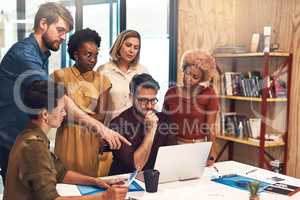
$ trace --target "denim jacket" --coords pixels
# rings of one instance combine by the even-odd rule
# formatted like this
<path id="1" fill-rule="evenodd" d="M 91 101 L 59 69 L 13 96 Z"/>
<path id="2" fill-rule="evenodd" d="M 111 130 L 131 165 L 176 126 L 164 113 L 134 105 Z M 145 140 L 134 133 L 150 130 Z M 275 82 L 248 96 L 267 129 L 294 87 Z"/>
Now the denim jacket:
<path id="1" fill-rule="evenodd" d="M 0 66 L 0 146 L 10 149 L 19 133 L 24 129 L 28 121 L 27 115 L 20 109 L 18 105 L 21 105 L 22 90 L 34 80 L 48 80 L 48 59 L 50 55 L 50 51 L 42 52 L 33 33 L 30 36 L 21 41 L 16 43 L 11 47 L 2 60 Z"/>

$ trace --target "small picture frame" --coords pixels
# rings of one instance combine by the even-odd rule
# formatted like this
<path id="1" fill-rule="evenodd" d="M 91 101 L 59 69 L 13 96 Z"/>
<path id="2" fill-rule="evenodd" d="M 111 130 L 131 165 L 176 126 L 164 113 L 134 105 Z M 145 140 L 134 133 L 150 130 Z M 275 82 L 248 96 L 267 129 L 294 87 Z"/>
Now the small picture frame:
<path id="1" fill-rule="evenodd" d="M 253 33 L 252 35 L 250 48 L 250 52 L 254 53 L 257 52 L 258 52 L 259 43 L 260 39 L 260 34 L 258 33 Z"/>

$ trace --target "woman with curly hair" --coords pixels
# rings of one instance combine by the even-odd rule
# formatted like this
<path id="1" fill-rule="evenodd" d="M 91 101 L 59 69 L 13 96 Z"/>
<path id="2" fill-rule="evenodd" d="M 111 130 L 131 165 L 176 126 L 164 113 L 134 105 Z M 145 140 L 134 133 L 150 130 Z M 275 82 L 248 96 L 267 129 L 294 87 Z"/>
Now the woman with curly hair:
<path id="1" fill-rule="evenodd" d="M 66 68 L 54 71 L 52 76 L 55 82 L 62 83 L 65 87 L 67 91 L 67 95 L 72 98 L 75 103 L 85 112 L 96 119 L 103 122 L 107 105 L 107 99 L 111 84 L 109 80 L 98 72 L 92 71 L 97 62 L 98 50 L 100 46 L 101 38 L 96 31 L 87 28 L 76 32 L 70 37 L 68 45 L 68 51 L 70 58 L 74 60 L 75 64 L 71 67 Z M 93 134 L 92 130 L 88 130 L 83 124 L 75 124 L 72 119 L 67 119 L 57 131 L 56 135 L 55 152 L 62 161 L 67 167 L 69 169 L 91 176 L 98 176 L 98 159 L 101 142 L 100 138 L 98 134 Z"/>
<path id="2" fill-rule="evenodd" d="M 182 59 L 181 66 L 183 70 L 183 86 L 176 86 L 169 88 L 165 96 L 163 110 L 169 116 L 172 123 L 176 125 L 176 135 L 178 144 L 187 143 L 192 143 L 201 142 L 209 140 L 213 143 L 208 163 L 209 165 L 213 164 L 216 157 L 215 140 L 216 140 L 215 131 L 215 125 L 217 113 L 219 108 L 217 96 L 215 91 L 210 83 L 210 79 L 213 71 L 216 67 L 214 58 L 208 53 L 198 50 L 192 50 L 185 53 Z"/>

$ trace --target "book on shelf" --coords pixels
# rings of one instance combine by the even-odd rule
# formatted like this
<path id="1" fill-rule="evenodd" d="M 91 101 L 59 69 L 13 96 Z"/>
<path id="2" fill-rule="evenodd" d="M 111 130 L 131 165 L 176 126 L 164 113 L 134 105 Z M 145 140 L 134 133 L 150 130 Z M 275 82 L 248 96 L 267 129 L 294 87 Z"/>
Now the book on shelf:
<path id="1" fill-rule="evenodd" d="M 228 136 L 241 137 L 251 137 L 252 135 L 251 125 L 248 117 L 244 115 L 238 114 L 234 112 L 230 112 L 226 113 L 222 113 L 221 118 L 222 126 L 221 124 L 222 132 L 223 134 Z"/>
<path id="2" fill-rule="evenodd" d="M 240 72 L 226 72 L 222 75 L 221 80 L 221 94 L 229 96 L 234 96 L 257 97 L 262 97 L 262 93 L 264 84 L 264 81 L 266 81 L 267 91 L 267 98 L 285 98 L 287 93 L 286 84 L 283 80 L 276 78 L 268 76 L 263 79 L 261 71 L 250 71 L 244 74 Z"/>
<path id="3" fill-rule="evenodd" d="M 232 95 L 237 95 L 236 86 L 237 88 L 236 78 L 234 77 L 238 76 L 239 77 L 241 73 L 239 72 L 225 72 L 224 75 L 224 85 L 223 83 L 224 88 L 223 91 L 225 91 L 226 96 L 227 95 L 234 96 Z"/>
<path id="4" fill-rule="evenodd" d="M 230 96 L 246 96 L 259 97 L 261 96 L 262 80 L 261 74 L 257 72 L 248 72 L 248 73 L 244 75 L 243 73 L 239 72 L 226 72 L 225 71 L 224 76 L 222 76 L 221 90 L 223 94 Z"/>
<path id="5" fill-rule="evenodd" d="M 282 80 L 276 78 L 272 78 L 272 82 L 271 85 L 273 96 L 277 98 L 286 98 L 287 96 L 287 88 L 286 83 Z"/>
<path id="6" fill-rule="evenodd" d="M 259 138 L 260 136 L 261 120 L 260 118 L 249 118 L 249 123 L 251 131 L 251 136 L 249 137 L 254 138 Z"/>
<path id="7" fill-rule="evenodd" d="M 235 127 L 234 116 L 236 116 L 236 113 L 234 112 L 229 112 L 227 113 L 222 113 L 221 115 L 221 119 L 222 125 L 221 123 L 222 133 L 224 133 L 226 135 L 235 135 Z"/>
<path id="8" fill-rule="evenodd" d="M 253 92 L 255 97 L 261 97 L 262 93 L 263 83 L 262 79 L 263 81 L 262 75 L 260 71 L 249 71 L 248 74 L 248 76 L 251 81 L 252 86 L 254 91 Z"/>

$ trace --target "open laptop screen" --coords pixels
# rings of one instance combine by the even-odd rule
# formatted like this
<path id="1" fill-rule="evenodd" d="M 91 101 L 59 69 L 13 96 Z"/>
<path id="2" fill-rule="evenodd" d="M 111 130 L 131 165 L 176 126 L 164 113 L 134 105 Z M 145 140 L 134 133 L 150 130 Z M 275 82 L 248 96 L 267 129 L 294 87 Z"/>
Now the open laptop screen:
<path id="1" fill-rule="evenodd" d="M 169 182 L 174 181 L 192 179 L 197 178 L 201 178 L 202 175 L 206 166 L 208 157 L 212 144 L 211 142 L 204 142 L 200 143 L 196 143 L 177 145 L 160 147 L 157 156 L 155 164 L 154 169 L 156 169 L 160 172 L 159 183 Z"/>

